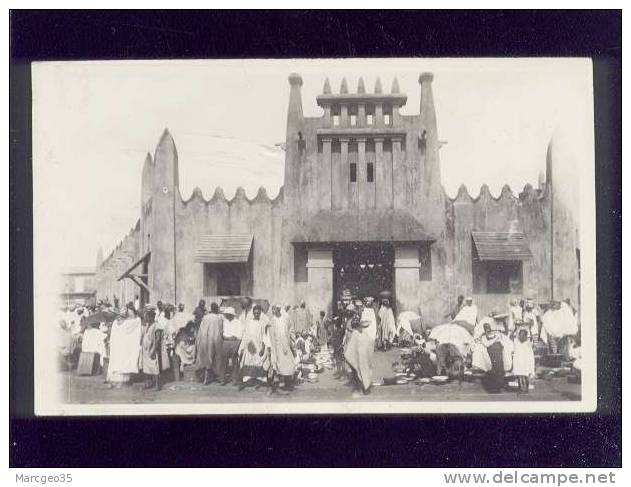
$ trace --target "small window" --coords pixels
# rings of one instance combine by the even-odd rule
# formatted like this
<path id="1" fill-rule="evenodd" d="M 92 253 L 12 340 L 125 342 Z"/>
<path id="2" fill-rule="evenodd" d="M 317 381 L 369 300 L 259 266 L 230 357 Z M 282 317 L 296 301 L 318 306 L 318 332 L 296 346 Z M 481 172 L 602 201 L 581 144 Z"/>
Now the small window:
<path id="1" fill-rule="evenodd" d="M 474 260 L 472 268 L 473 272 L 473 276 L 474 292 L 480 294 L 521 294 L 523 290 L 523 276 L 522 261 L 484 261 Z"/>
<path id="2" fill-rule="evenodd" d="M 390 125 L 391 123 L 391 118 L 390 114 L 386 114 L 388 113 L 384 114 L 384 125 Z"/>
<path id="3" fill-rule="evenodd" d="M 369 125 L 373 125 L 374 121 L 374 117 L 373 114 L 368 113 L 367 115 L 366 113 L 366 124 Z"/>
<path id="4" fill-rule="evenodd" d="M 355 163 L 351 163 L 350 166 L 350 181 L 353 182 L 357 182 L 357 164 Z"/>
<path id="5" fill-rule="evenodd" d="M 337 115 L 333 115 L 333 126 L 339 126 L 340 124 L 340 116 L 336 114 Z"/>
<path id="6" fill-rule="evenodd" d="M 353 114 L 351 114 L 350 117 L 350 125 L 352 126 L 356 126 L 357 124 L 357 116 Z"/>
<path id="7" fill-rule="evenodd" d="M 374 182 L 374 165 L 372 162 L 368 162 L 367 165 L 367 182 L 371 183 Z"/>

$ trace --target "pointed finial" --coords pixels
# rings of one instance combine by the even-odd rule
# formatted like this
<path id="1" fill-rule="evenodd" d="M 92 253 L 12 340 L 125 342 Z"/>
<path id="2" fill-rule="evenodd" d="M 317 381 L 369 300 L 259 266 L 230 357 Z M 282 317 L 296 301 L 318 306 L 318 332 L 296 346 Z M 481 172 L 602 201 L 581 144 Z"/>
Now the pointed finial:
<path id="1" fill-rule="evenodd" d="M 374 93 L 377 94 L 381 94 L 383 90 L 381 81 L 379 77 L 378 76 L 375 84 Z"/>
<path id="2" fill-rule="evenodd" d="M 392 94 L 398 94 L 400 91 L 398 80 L 396 77 L 393 80 L 391 91 Z"/>
<path id="3" fill-rule="evenodd" d="M 344 77 L 341 82 L 340 93 L 341 94 L 348 94 L 348 88 L 346 78 Z"/>
<path id="4" fill-rule="evenodd" d="M 360 77 L 358 81 L 357 92 L 359 94 L 364 94 L 366 93 L 365 86 L 364 82 L 363 77 Z"/>
<path id="5" fill-rule="evenodd" d="M 331 94 L 332 91 L 331 90 L 330 82 L 328 78 L 328 76 L 325 80 L 323 90 L 323 94 Z"/>
<path id="6" fill-rule="evenodd" d="M 174 140 L 168 129 L 169 128 L 165 128 L 162 134 L 158 143 L 158 148 L 163 147 L 169 146 L 173 146 L 175 145 Z"/>

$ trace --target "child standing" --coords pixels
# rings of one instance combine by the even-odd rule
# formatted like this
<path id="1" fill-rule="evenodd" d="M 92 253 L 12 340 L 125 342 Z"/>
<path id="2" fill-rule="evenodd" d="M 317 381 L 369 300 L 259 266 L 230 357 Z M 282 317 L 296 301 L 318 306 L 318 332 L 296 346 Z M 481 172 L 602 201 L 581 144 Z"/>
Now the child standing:
<path id="1" fill-rule="evenodd" d="M 534 376 L 535 370 L 535 364 L 534 353 L 532 347 L 532 343 L 529 339 L 528 332 L 526 329 L 520 329 L 514 344 L 513 365 L 513 374 L 517 377 L 520 391 L 527 393 L 529 389 L 529 378 Z"/>

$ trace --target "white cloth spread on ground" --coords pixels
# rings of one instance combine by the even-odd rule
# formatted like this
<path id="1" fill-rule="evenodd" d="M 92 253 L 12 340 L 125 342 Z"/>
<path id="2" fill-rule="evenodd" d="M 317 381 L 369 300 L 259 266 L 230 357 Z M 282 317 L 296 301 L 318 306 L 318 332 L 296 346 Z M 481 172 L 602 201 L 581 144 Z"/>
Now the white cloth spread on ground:
<path id="1" fill-rule="evenodd" d="M 377 322 L 375 313 L 373 307 L 368 307 L 363 309 L 361 317 L 361 322 L 365 321 L 369 323 L 369 325 L 364 331 L 373 341 L 376 339 L 377 329 Z"/>
<path id="2" fill-rule="evenodd" d="M 453 321 L 463 321 L 467 322 L 472 325 L 475 326 L 477 319 L 478 310 L 476 305 L 472 304 L 473 305 L 467 305 L 465 304 L 460 310 L 456 316 Z"/>
<path id="3" fill-rule="evenodd" d="M 138 361 L 141 348 L 141 322 L 140 318 L 136 317 L 119 322 L 115 322 L 112 326 L 110 338 L 110 359 L 108 369 L 108 377 L 114 374 L 126 374 L 138 372 Z"/>

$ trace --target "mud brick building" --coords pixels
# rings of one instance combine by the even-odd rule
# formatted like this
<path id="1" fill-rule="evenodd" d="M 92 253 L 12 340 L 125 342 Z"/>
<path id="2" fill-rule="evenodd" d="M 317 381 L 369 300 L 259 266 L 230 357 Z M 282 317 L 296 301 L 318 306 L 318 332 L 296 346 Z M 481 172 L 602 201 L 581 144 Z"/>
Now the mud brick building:
<path id="1" fill-rule="evenodd" d="M 366 90 L 362 78 L 352 94 L 344 79 L 338 93 L 333 93 L 328 80 L 315 102 L 324 112 L 318 117 L 304 117 L 301 93 L 302 79 L 297 73 L 289 76 L 290 89 L 286 135 L 284 184 L 276 198 L 270 198 L 263 187 L 251 201 L 241 188 L 228 200 L 219 187 L 208 200 L 197 187 L 187 201 L 182 199 L 178 183 L 178 157 L 173 137 L 165 129 L 153 157 L 148 155 L 142 172 L 141 213 L 137 224 L 105 260 L 97 262 L 97 297 L 130 301 L 139 293 L 143 301 L 184 302 L 190 311 L 199 299 L 216 300 L 223 296 L 246 295 L 293 304 L 304 298 L 313 311 L 330 310 L 344 289 L 357 296 L 376 295 L 385 290 L 392 292 L 397 310 L 419 310 L 426 322 L 442 322 L 459 294 L 474 296 L 482 313 L 496 306 L 503 310 L 511 298 L 531 297 L 539 301 L 568 298 L 578 301 L 580 251 L 576 215 L 568 200 L 555 195 L 556 173 L 564 173 L 563 185 L 571 184 L 562 150 L 552 141 L 548 148 L 547 173 L 534 188 L 528 184 L 516 196 L 507 185 L 496 198 L 485 184 L 475 198 L 462 186 L 453 200 L 445 192 L 441 183 L 440 148 L 432 87 L 434 75 L 424 72 L 419 78 L 421 97 L 419 114 L 407 116 L 399 112 L 408 100 L 395 78 L 388 93 L 378 79 L 371 93 Z"/>

